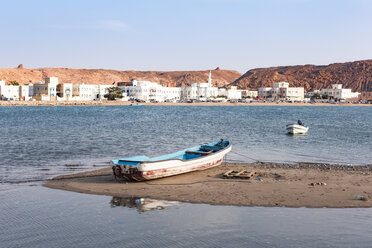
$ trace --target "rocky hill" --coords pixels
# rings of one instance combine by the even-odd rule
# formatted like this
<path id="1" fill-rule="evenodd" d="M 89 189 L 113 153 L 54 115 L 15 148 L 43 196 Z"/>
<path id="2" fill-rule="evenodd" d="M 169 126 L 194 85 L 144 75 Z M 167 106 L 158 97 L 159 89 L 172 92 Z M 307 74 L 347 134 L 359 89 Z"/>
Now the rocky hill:
<path id="1" fill-rule="evenodd" d="M 96 69 L 81 69 L 59 68 L 48 68 L 28 69 L 20 65 L 18 68 L 0 68 L 0 80 L 3 80 L 7 82 L 16 81 L 21 85 L 26 84 L 43 81 L 45 77 L 53 76 L 58 77 L 60 82 L 65 83 L 76 83 L 97 84 L 112 84 L 115 82 L 129 82 L 133 79 L 140 80 L 145 80 L 159 83 L 164 86 L 186 86 L 196 82 L 207 82 L 209 71 L 174 71 L 170 72 L 152 71 L 125 71 Z M 212 71 L 212 77 L 213 85 L 224 86 L 234 81 L 242 75 L 239 72 L 231 70 L 222 70 L 218 68 Z"/>
<path id="2" fill-rule="evenodd" d="M 372 90 L 372 60 L 365 60 L 363 61 L 359 61 L 344 63 L 337 63 L 324 66 L 309 65 L 297 66 L 285 66 L 266 68 L 253 69 L 248 71 L 231 84 L 236 85 L 240 88 L 247 88 L 256 89 L 260 87 L 272 87 L 273 82 L 288 81 L 292 87 L 304 87 L 306 91 L 326 88 L 330 88 L 333 83 L 343 84 L 343 88 L 350 88 L 354 91 Z"/>

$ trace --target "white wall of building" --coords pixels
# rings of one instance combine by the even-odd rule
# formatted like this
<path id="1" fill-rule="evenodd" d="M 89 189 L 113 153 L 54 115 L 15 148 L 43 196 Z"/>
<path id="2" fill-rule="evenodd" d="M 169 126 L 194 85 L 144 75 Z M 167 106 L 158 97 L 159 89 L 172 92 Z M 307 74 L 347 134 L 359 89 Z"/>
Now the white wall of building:
<path id="1" fill-rule="evenodd" d="M 9 85 L 5 85 L 5 82 L 0 84 L 0 96 L 1 100 L 19 100 L 19 94 L 20 96 L 19 90 L 19 86 Z"/>
<path id="2" fill-rule="evenodd" d="M 137 99 L 148 102 L 151 101 L 161 102 L 168 101 L 175 101 L 181 98 L 181 87 L 164 87 L 156 83 L 147 81 L 142 81 L 132 80 L 132 86 L 119 86 L 122 90 L 124 96 L 131 98 Z"/>
<path id="3" fill-rule="evenodd" d="M 262 99 L 266 99 L 271 98 L 271 92 L 272 88 L 259 88 L 258 91 L 258 97 L 259 95 Z"/>
<path id="4" fill-rule="evenodd" d="M 31 97 L 32 98 L 30 95 L 30 86 L 28 85 L 21 85 L 23 86 L 19 86 L 19 98 L 23 100 L 28 101 L 29 101 Z"/>
<path id="5" fill-rule="evenodd" d="M 87 85 L 83 83 L 79 84 L 73 84 L 72 89 L 72 94 L 73 100 L 88 101 L 98 100 L 100 92 L 99 90 L 99 86 L 97 85 Z"/>
<path id="6" fill-rule="evenodd" d="M 330 97 L 337 99 L 345 99 L 356 98 L 358 97 L 360 93 L 358 92 L 352 92 L 351 89 L 346 89 L 342 88 L 342 84 L 333 84 L 331 89 L 322 89 L 321 92 L 322 95 L 327 95 Z"/>
<path id="7" fill-rule="evenodd" d="M 242 91 L 240 90 L 238 90 L 236 86 L 231 86 L 227 91 L 227 98 L 233 100 L 237 100 L 242 98 Z"/>
<path id="8" fill-rule="evenodd" d="M 258 91 L 258 96 L 259 96 L 263 99 L 278 100 L 299 101 L 303 101 L 304 99 L 304 88 L 302 87 L 289 87 L 289 83 L 287 82 L 278 82 L 273 84 L 273 88 L 259 88 Z"/>

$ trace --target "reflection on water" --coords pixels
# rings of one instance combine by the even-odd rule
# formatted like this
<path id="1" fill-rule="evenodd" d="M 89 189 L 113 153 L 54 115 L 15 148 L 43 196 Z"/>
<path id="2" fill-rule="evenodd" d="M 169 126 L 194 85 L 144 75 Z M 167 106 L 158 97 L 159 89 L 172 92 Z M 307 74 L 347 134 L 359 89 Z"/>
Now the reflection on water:
<path id="1" fill-rule="evenodd" d="M 135 209 L 127 206 L 138 206 L 135 202 L 137 198 L 130 200 L 95 195 L 74 193 L 66 191 L 50 189 L 42 187 L 35 187 L 8 185 L 5 191 L 0 187 L 0 247 L 51 247 L 55 248 L 74 247 L 84 248 L 97 247 L 136 247 L 171 248 L 196 247 L 200 248 L 215 247 L 253 247 L 266 248 L 279 247 L 283 248 L 314 247 L 347 247 L 370 248 L 372 243 L 371 231 L 372 227 L 372 208 L 356 208 L 338 209 L 316 208 L 278 208 L 222 206 L 182 203 L 175 207 L 167 207 L 169 203 L 159 205 L 159 201 L 143 200 L 138 200 L 140 208 L 149 209 L 166 207 L 166 211 L 149 211 L 138 213 Z M 128 207 L 110 207 L 109 202 L 119 205 L 123 205 Z"/>
<path id="2" fill-rule="evenodd" d="M 110 202 L 110 206 L 112 207 L 116 207 L 120 206 L 130 208 L 137 208 L 138 212 L 142 212 L 154 210 L 163 210 L 171 206 L 175 206 L 180 204 L 180 202 L 176 201 L 158 200 L 149 198 L 129 197 L 117 197 L 113 196 Z"/>

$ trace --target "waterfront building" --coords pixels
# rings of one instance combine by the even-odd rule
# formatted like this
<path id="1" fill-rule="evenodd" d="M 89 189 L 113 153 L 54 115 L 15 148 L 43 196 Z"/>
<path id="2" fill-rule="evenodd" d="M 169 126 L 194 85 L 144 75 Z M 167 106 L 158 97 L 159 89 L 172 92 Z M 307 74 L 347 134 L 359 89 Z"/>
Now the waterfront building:
<path id="1" fill-rule="evenodd" d="M 7 85 L 6 86 L 5 81 L 0 81 L 0 100 L 19 100 L 19 86 L 11 85 Z"/>
<path id="2" fill-rule="evenodd" d="M 266 99 L 271 98 L 271 92 L 272 88 L 266 87 L 261 87 L 263 88 L 259 88 L 258 91 L 258 96 L 263 99 Z"/>
<path id="3" fill-rule="evenodd" d="M 321 91 L 319 90 L 315 90 L 311 92 L 306 92 L 305 94 L 305 98 L 311 98 L 315 96 L 313 95 L 317 95 L 321 96 Z"/>
<path id="4" fill-rule="evenodd" d="M 212 98 L 216 97 L 218 94 L 218 87 L 213 87 L 211 86 L 207 83 L 194 83 L 189 87 L 184 87 L 182 90 L 182 99 L 185 100 L 192 99 L 196 100 Z"/>
<path id="5" fill-rule="evenodd" d="M 106 89 L 114 85 L 87 85 L 83 83 L 79 84 L 65 83 L 60 83 L 57 77 L 47 77 L 44 82 L 35 83 L 33 86 L 33 98 L 37 100 L 46 101 L 55 101 L 53 100 L 62 101 L 68 101 L 73 100 L 78 101 L 82 101 L 103 100 L 106 93 Z"/>
<path id="6" fill-rule="evenodd" d="M 48 101 L 58 100 L 57 99 L 57 85 L 59 84 L 58 79 L 57 77 L 47 77 L 44 82 L 35 83 L 33 87 L 34 93 L 33 98 L 37 100 Z"/>
<path id="7" fill-rule="evenodd" d="M 237 89 L 237 86 L 229 86 L 227 92 L 227 99 L 236 100 L 241 99 L 242 97 L 242 91 Z"/>
<path id="8" fill-rule="evenodd" d="M 157 83 L 153 82 L 132 80 L 131 85 L 126 82 L 120 83 L 118 87 L 122 89 L 123 94 L 129 98 L 136 99 L 148 102 L 159 102 L 170 101 L 172 102 L 181 100 L 185 101 L 190 100 L 196 100 L 205 101 L 219 97 L 217 96 L 222 96 L 231 99 L 241 99 L 241 92 L 236 86 L 232 86 L 227 90 L 223 88 L 213 87 L 212 82 L 211 72 L 209 72 L 208 81 L 207 83 L 192 83 L 191 86 L 185 87 L 164 87 Z"/>
<path id="9" fill-rule="evenodd" d="M 218 87 L 213 87 L 212 84 L 212 78 L 211 73 L 210 71 L 208 75 L 208 79 L 207 83 L 194 83 L 189 87 L 184 87 L 182 90 L 181 99 L 184 100 L 203 100 L 212 98 L 216 98 L 219 95 L 223 96 L 227 96 L 227 92 L 226 95 L 224 93 L 224 92 L 225 91 L 221 92 Z"/>
<path id="10" fill-rule="evenodd" d="M 30 94 L 30 88 L 34 88 L 33 87 L 32 83 L 31 85 L 25 85 L 19 86 L 19 97 L 20 99 L 25 101 L 29 101 L 32 97 Z"/>
<path id="11" fill-rule="evenodd" d="M 164 87 L 157 83 L 153 82 L 132 80 L 132 86 L 119 86 L 122 90 L 124 96 L 135 99 L 148 102 L 154 102 L 175 101 L 180 100 L 181 91 L 181 87 Z"/>
<path id="12" fill-rule="evenodd" d="M 258 91 L 245 90 L 241 90 L 241 93 L 242 97 L 247 98 L 256 98 L 258 95 Z"/>
<path id="13" fill-rule="evenodd" d="M 362 91 L 360 95 L 359 96 L 359 100 L 361 100 L 367 102 L 372 103 L 372 91 Z"/>
<path id="14" fill-rule="evenodd" d="M 259 88 L 258 90 L 258 94 L 262 99 L 275 100 L 297 101 L 303 101 L 304 99 L 304 88 L 302 87 L 289 87 L 289 83 L 287 82 L 276 82 L 278 83 L 274 83 L 272 88 Z"/>
<path id="15" fill-rule="evenodd" d="M 67 101 L 72 99 L 73 89 L 73 84 L 71 83 L 61 83 L 56 85 L 58 86 L 56 87 L 57 91 L 56 96 L 57 94 L 57 100 L 60 101 Z"/>
<path id="16" fill-rule="evenodd" d="M 0 100 L 22 100 L 27 101 L 31 99 L 32 98 L 33 86 L 32 84 L 18 86 L 20 85 L 6 85 L 5 81 L 0 81 Z"/>
<path id="17" fill-rule="evenodd" d="M 111 87 L 116 87 L 113 85 L 98 85 L 98 89 L 99 89 L 97 96 L 97 100 L 105 100 L 104 96 L 107 92 L 107 89 Z"/>
<path id="18" fill-rule="evenodd" d="M 342 84 L 333 84 L 331 88 L 329 89 L 321 89 L 321 94 L 323 95 L 327 95 L 331 98 L 336 99 L 344 99 L 342 100 L 349 99 L 358 98 L 358 97 L 360 93 L 358 92 L 352 92 L 351 89 L 346 89 L 342 88 Z"/>
<path id="19" fill-rule="evenodd" d="M 72 92 L 73 100 L 87 101 L 100 100 L 104 100 L 104 96 L 106 93 L 106 89 L 113 86 L 114 85 L 89 85 L 82 83 L 80 84 L 73 84 L 72 87 Z"/>
<path id="20" fill-rule="evenodd" d="M 96 100 L 98 97 L 99 92 L 98 85 L 87 85 L 83 83 L 79 84 L 73 84 L 72 91 L 72 95 L 74 99 L 85 101 L 83 100 L 89 101 Z"/>

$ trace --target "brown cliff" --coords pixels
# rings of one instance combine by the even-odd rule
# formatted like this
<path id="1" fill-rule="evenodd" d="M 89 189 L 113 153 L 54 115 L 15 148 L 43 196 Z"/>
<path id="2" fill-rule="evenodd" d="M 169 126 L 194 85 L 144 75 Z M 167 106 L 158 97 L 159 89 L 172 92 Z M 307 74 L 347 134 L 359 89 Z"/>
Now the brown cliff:
<path id="1" fill-rule="evenodd" d="M 17 81 L 22 85 L 37 82 L 44 81 L 44 78 L 52 76 L 58 77 L 60 82 L 65 83 L 107 84 L 111 84 L 115 82 L 129 82 L 133 79 L 140 80 L 145 80 L 159 83 L 164 86 L 185 86 L 197 82 L 207 82 L 209 70 L 205 71 L 173 71 L 169 72 L 155 71 L 125 71 L 96 69 L 81 69 L 59 68 L 40 68 L 36 69 L 16 68 L 0 68 L 0 80 L 8 81 Z M 213 85 L 224 86 L 234 81 L 242 75 L 239 72 L 231 70 L 223 70 L 219 69 L 212 70 L 212 77 Z"/>
<path id="2" fill-rule="evenodd" d="M 247 88 L 256 89 L 260 87 L 272 87 L 273 82 L 288 81 L 292 87 L 304 87 L 306 91 L 310 91 L 325 88 L 330 88 L 332 84 L 343 84 L 343 88 L 350 88 L 354 91 L 372 90 L 372 60 L 365 60 L 363 61 L 359 61 L 344 63 L 337 63 L 324 66 L 309 65 L 297 66 L 285 66 L 266 68 L 253 69 L 248 71 L 233 83 L 231 85 L 236 85 L 240 88 Z"/>

